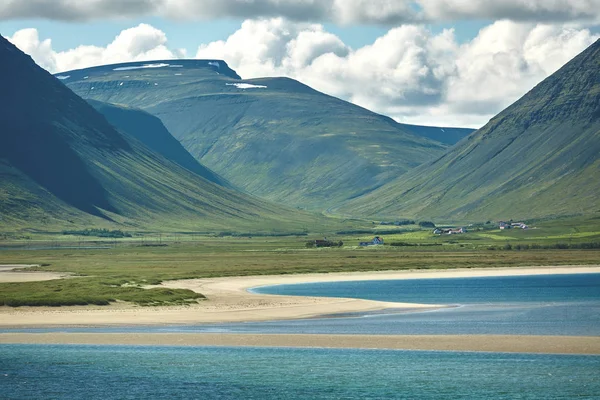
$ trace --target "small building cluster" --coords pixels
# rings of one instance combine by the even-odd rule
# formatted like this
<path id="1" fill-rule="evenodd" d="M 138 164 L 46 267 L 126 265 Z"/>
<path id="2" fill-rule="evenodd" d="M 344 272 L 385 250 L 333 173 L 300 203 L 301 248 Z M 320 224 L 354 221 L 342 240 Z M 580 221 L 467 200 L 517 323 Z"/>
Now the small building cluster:
<path id="1" fill-rule="evenodd" d="M 436 228 L 433 232 L 434 234 L 441 235 L 463 234 L 468 232 L 466 228 L 462 227 L 460 228 Z"/>
<path id="2" fill-rule="evenodd" d="M 527 229 L 529 228 L 525 223 L 521 222 L 515 222 L 517 223 L 511 222 L 505 222 L 501 221 L 500 220 L 499 225 L 500 230 L 513 229 Z"/>
<path id="3" fill-rule="evenodd" d="M 371 241 L 369 242 L 360 242 L 359 245 L 363 247 L 369 246 L 382 245 L 384 244 L 384 239 L 378 236 Z"/>

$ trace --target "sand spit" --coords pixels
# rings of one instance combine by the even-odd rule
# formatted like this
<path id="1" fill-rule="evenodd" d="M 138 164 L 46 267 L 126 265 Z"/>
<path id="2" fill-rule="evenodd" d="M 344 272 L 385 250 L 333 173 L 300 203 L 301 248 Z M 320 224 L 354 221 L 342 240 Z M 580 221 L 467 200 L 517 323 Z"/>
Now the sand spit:
<path id="1" fill-rule="evenodd" d="M 249 288 L 267 285 L 315 282 L 356 281 L 402 279 L 532 275 L 588 273 L 600 273 L 600 266 L 573 266 L 569 267 L 546 267 L 524 268 L 434 270 L 396 271 L 357 273 L 310 274 L 302 275 L 235 277 L 173 281 L 165 282 L 162 286 L 173 288 L 187 288 L 204 294 L 208 299 L 190 306 L 164 307 L 141 307 L 121 303 L 105 307 L 22 307 L 16 308 L 0 307 L 0 328 L 62 326 L 169 325 L 279 320 L 307 318 L 346 313 L 363 313 L 385 310 L 396 312 L 408 312 L 423 311 L 444 307 L 444 305 L 430 305 L 406 303 L 396 303 L 354 299 L 262 295 L 248 292 Z"/>
<path id="2" fill-rule="evenodd" d="M 60 333 L 0 333 L 0 344 L 56 344 L 79 345 L 135 345 L 158 346 L 230 346 L 338 348 L 383 349 L 445 351 L 465 351 L 488 352 L 561 354 L 579 354 L 600 355 L 600 339 L 596 337 L 544 336 L 476 335 L 333 335 L 301 334 L 230 334 L 156 333 Z"/>
<path id="3" fill-rule="evenodd" d="M 24 268 L 37 267 L 40 265 L 32 264 L 23 265 L 15 264 L 2 264 L 0 267 L 0 283 L 13 282 L 21 282 L 42 281 L 60 279 L 66 278 L 70 276 L 70 274 L 53 272 L 35 271 L 15 271 Z"/>

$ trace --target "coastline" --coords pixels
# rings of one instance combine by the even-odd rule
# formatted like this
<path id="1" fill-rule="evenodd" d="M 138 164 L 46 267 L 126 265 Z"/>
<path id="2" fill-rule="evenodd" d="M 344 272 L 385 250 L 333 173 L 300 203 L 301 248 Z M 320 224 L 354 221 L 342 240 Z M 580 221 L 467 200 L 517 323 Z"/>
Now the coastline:
<path id="1" fill-rule="evenodd" d="M 57 327 L 172 325 L 262 321 L 309 318 L 348 313 L 364 313 L 391 309 L 397 312 L 410 312 L 439 309 L 448 306 L 405 303 L 383 302 L 355 299 L 266 295 L 249 292 L 250 288 L 269 285 L 320 282 L 384 280 L 397 279 L 443 278 L 563 274 L 600 273 L 600 265 L 591 266 L 473 269 L 389 271 L 358 273 L 344 273 L 234 277 L 169 281 L 163 283 L 161 287 L 190 289 L 201 293 L 208 298 L 191 306 L 144 307 L 121 303 L 103 307 L 91 306 L 54 308 L 50 307 L 0 307 L 0 329 Z"/>
<path id="2" fill-rule="evenodd" d="M 41 271 L 30 271 L 24 270 L 25 268 L 36 267 L 40 265 L 34 264 L 0 264 L 0 282 L 4 283 L 19 282 L 24 282 L 43 281 L 61 279 L 72 277 L 72 274 L 68 273 L 47 272 Z"/>
<path id="3" fill-rule="evenodd" d="M 587 355 L 600 355 L 600 340 L 596 337 L 481 335 L 330 335 L 304 334 L 195 334 L 189 333 L 181 334 L 159 333 L 71 333 L 57 332 L 55 333 L 0 333 L 0 345 L 7 344 L 83 345 L 167 346 L 236 347 L 265 347 L 324 348 L 341 349 L 345 348 L 426 351 L 483 352 Z"/>

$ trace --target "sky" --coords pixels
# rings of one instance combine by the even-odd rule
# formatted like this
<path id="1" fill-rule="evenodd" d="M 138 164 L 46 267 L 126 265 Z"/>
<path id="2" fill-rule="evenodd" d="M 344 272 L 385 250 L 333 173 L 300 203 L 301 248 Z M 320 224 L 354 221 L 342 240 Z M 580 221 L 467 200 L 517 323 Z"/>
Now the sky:
<path id="1" fill-rule="evenodd" d="M 42 67 L 53 73 L 111 63 L 181 58 L 223 59 L 245 79 L 269 76 L 285 76 L 300 80 L 316 89 L 393 118 L 399 122 L 427 125 L 478 128 L 600 38 L 600 0 L 44 0 L 0 0 L 0 34 L 31 56 Z"/>

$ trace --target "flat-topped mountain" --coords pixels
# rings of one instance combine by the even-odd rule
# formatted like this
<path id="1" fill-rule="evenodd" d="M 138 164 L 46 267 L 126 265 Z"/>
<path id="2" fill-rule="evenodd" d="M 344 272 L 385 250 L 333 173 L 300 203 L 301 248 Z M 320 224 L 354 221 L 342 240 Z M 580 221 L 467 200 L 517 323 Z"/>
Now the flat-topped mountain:
<path id="1" fill-rule="evenodd" d="M 5 39 L 0 37 L 0 147 L 0 219 L 4 227 L 81 226 L 85 224 L 113 224 L 149 228 L 191 228 L 196 230 L 227 229 L 288 229 L 301 226 L 314 218 L 222 187 L 153 151 L 136 139 L 116 129 L 97 111 Z"/>
<path id="2" fill-rule="evenodd" d="M 166 127 L 196 159 L 237 187 L 264 198 L 290 205 L 322 210 L 377 188 L 418 165 L 437 158 L 456 140 L 469 134 L 473 130 L 456 130 L 445 143 L 419 134 L 415 127 L 402 125 L 389 118 L 317 91 L 297 81 L 286 78 L 267 78 L 243 80 L 221 60 L 172 60 L 111 65 L 61 73 L 57 76 L 77 94 L 85 98 L 143 109 L 160 118 Z M 439 135 L 443 128 L 431 128 Z"/>
<path id="3" fill-rule="evenodd" d="M 522 218 L 600 212 L 600 58 L 600 40 L 493 119 L 484 127 L 460 143 L 436 161 L 419 167 L 376 191 L 346 204 L 339 212 L 376 216 L 433 217 L 450 220 L 485 220 L 493 218 Z"/>

